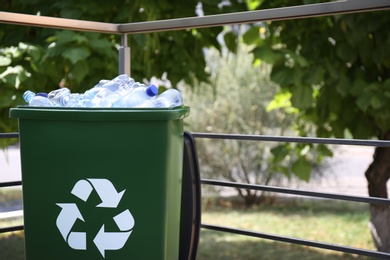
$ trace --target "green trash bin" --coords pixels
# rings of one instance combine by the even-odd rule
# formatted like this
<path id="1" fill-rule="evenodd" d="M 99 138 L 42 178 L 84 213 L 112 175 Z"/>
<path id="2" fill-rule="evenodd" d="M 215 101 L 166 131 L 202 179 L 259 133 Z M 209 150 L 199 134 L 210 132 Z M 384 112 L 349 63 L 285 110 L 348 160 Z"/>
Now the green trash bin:
<path id="1" fill-rule="evenodd" d="M 42 108 L 21 106 L 10 110 L 10 118 L 18 118 L 20 137 L 24 214 L 26 259 L 138 259 L 179 259 L 180 207 L 183 154 L 183 118 L 189 114 L 189 107 L 180 107 L 169 109 L 94 109 Z"/>

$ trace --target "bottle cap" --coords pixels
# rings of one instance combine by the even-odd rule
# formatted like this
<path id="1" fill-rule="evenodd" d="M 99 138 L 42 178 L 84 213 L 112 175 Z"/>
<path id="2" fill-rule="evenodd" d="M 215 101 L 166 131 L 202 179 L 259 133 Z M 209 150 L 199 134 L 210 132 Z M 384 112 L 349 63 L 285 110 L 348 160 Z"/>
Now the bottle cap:
<path id="1" fill-rule="evenodd" d="M 37 92 L 37 96 L 39 96 L 46 97 L 47 99 L 48 95 L 48 94 L 43 92 L 39 92 L 38 94 Z"/>
<path id="2" fill-rule="evenodd" d="M 158 88 L 154 85 L 149 85 L 151 86 L 147 87 L 146 91 L 147 95 L 148 95 L 152 97 L 157 95 L 158 93 Z"/>

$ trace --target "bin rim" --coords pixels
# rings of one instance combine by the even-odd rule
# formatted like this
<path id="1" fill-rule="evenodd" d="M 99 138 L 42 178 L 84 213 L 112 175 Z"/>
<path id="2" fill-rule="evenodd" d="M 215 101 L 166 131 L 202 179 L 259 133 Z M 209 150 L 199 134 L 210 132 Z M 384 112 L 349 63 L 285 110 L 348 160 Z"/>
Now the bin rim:
<path id="1" fill-rule="evenodd" d="M 11 108 L 9 114 L 10 118 L 27 119 L 49 120 L 68 121 L 109 121 L 146 120 L 176 120 L 186 118 L 189 114 L 190 108 L 186 106 L 179 106 L 171 108 L 80 108 L 58 107 L 32 107 L 23 105 L 15 108 Z"/>

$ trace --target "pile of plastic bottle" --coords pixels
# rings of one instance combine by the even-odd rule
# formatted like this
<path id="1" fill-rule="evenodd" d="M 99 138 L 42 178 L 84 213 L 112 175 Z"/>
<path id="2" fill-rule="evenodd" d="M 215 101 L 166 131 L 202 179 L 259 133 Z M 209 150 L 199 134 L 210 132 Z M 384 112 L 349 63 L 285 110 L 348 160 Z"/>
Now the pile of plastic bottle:
<path id="1" fill-rule="evenodd" d="M 122 74 L 111 80 L 102 80 L 92 88 L 82 93 L 73 93 L 66 87 L 54 90 L 49 93 L 35 93 L 29 90 L 24 93 L 23 97 L 30 106 L 57 107 L 78 107 L 131 108 L 164 108 L 182 106 L 182 95 L 177 89 L 169 89 L 158 95 L 158 88 L 154 85 L 147 86 L 134 80 L 125 74 Z"/>

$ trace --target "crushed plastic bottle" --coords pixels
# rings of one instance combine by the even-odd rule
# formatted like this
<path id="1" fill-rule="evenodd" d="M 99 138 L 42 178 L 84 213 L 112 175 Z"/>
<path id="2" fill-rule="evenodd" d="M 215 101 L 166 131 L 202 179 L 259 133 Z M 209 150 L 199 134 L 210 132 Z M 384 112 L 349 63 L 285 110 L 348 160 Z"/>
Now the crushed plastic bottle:
<path id="1" fill-rule="evenodd" d="M 83 94 L 75 93 L 71 93 L 67 98 L 66 108 L 67 107 L 87 107 L 90 105 L 88 104 L 89 100 L 86 100 L 83 98 Z"/>
<path id="2" fill-rule="evenodd" d="M 107 89 L 104 89 L 100 91 L 90 100 L 89 105 L 92 107 L 113 107 L 113 104 L 118 102 L 121 96 L 118 94 Z"/>
<path id="3" fill-rule="evenodd" d="M 30 106 L 37 106 L 48 107 L 52 107 L 54 106 L 52 102 L 48 99 L 48 94 L 43 92 L 35 94 L 34 92 L 27 90 L 23 95 L 23 97 L 25 100 L 29 105 Z"/>
<path id="4" fill-rule="evenodd" d="M 69 100 L 69 96 L 71 95 L 71 91 L 67 88 L 59 88 L 61 89 L 54 90 L 50 92 L 49 92 L 48 96 L 49 100 L 54 104 L 52 105 L 60 107 L 62 106 L 66 106 Z"/>
<path id="5" fill-rule="evenodd" d="M 152 86 L 146 87 L 139 86 L 129 93 L 121 98 L 115 105 L 114 107 L 142 107 L 143 103 L 145 103 L 158 94 L 158 88 L 154 85 L 150 85 Z"/>
<path id="6" fill-rule="evenodd" d="M 119 94 L 123 95 L 128 93 L 138 86 L 134 85 L 136 83 L 134 79 L 130 78 L 129 76 L 125 74 L 121 74 L 112 80 L 112 81 L 118 83 L 121 88 L 121 90 Z"/>
<path id="7" fill-rule="evenodd" d="M 160 108 L 164 108 L 180 106 L 182 105 L 182 96 L 180 92 L 176 89 L 168 89 L 150 101 L 148 105 L 151 107 Z"/>

